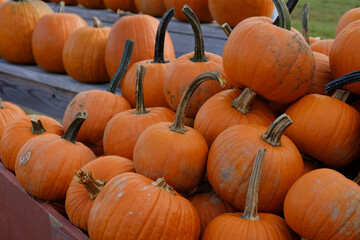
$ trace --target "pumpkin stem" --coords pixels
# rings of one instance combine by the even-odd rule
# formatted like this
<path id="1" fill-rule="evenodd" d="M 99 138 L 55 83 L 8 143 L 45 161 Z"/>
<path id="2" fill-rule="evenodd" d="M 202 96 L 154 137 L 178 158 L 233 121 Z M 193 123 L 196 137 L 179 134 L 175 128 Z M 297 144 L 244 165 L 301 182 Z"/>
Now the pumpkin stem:
<path id="1" fill-rule="evenodd" d="M 0 97 L 0 109 L 4 109 L 4 106 L 2 104 L 2 99 Z"/>
<path id="2" fill-rule="evenodd" d="M 77 113 L 75 117 L 71 123 L 62 137 L 64 139 L 75 144 L 77 135 L 83 123 L 88 117 L 89 116 L 86 109 L 83 110 Z"/>
<path id="3" fill-rule="evenodd" d="M 256 92 L 253 90 L 249 88 L 245 88 L 242 92 L 239 97 L 233 100 L 233 104 L 232 107 L 236 108 L 238 111 L 245 115 L 251 111 L 252 110 L 250 105 L 252 103 L 256 96 Z"/>
<path id="4" fill-rule="evenodd" d="M 227 24 L 229 23 L 225 23 L 221 25 L 221 27 L 226 35 L 229 37 L 232 31 L 231 27 Z"/>
<path id="5" fill-rule="evenodd" d="M 253 168 L 248 187 L 244 212 L 241 218 L 250 221 L 255 221 L 260 220 L 260 219 L 257 213 L 258 203 L 258 196 L 260 180 L 263 162 L 264 162 L 264 158 L 266 150 L 267 149 L 263 148 L 258 150 L 255 160 Z"/>
<path id="6" fill-rule="evenodd" d="M 286 5 L 288 9 L 290 14 L 291 14 L 294 9 L 296 6 L 298 2 L 298 0 L 288 0 L 286 4 Z M 279 16 L 277 16 L 277 17 L 273 23 L 274 25 L 279 26 Z"/>
<path id="7" fill-rule="evenodd" d="M 157 30 L 155 45 L 155 50 L 153 63 L 165 63 L 168 62 L 164 60 L 164 47 L 166 32 L 167 27 L 169 23 L 174 15 L 174 8 L 171 8 L 163 15 L 158 27 Z"/>
<path id="8" fill-rule="evenodd" d="M 207 62 L 208 59 L 205 54 L 204 44 L 203 35 L 200 23 L 197 17 L 190 7 L 186 4 L 185 4 L 182 10 L 182 11 L 187 18 L 190 23 L 194 33 L 195 40 L 195 44 L 194 55 L 191 59 L 191 61 L 196 62 Z"/>
<path id="9" fill-rule="evenodd" d="M 155 182 L 151 182 L 150 185 L 158 187 L 174 195 L 176 195 L 173 188 L 165 182 L 165 180 L 163 176 L 162 178 L 158 178 Z"/>
<path id="10" fill-rule="evenodd" d="M 289 11 L 285 4 L 283 0 L 272 0 L 275 5 L 276 8 L 279 15 L 279 27 L 289 30 L 291 29 L 291 20 Z"/>
<path id="11" fill-rule="evenodd" d="M 107 91 L 115 94 L 116 91 L 121 80 L 124 76 L 128 68 L 132 53 L 134 43 L 132 40 L 128 39 L 126 39 L 125 45 L 122 57 L 120 64 L 110 82 L 108 86 Z"/>
<path id="12" fill-rule="evenodd" d="M 41 135 L 42 133 L 46 131 L 46 130 L 43 126 L 41 120 L 40 122 L 40 118 L 37 115 L 33 114 L 35 115 L 31 115 L 30 120 L 32 124 L 32 133 L 35 134 Z"/>
<path id="13" fill-rule="evenodd" d="M 308 45 L 310 45 L 309 38 L 309 10 L 310 6 L 309 3 L 305 3 L 303 7 L 302 20 L 302 34 L 306 41 Z"/>
<path id="14" fill-rule="evenodd" d="M 136 88 L 135 92 L 136 96 L 136 110 L 133 114 L 132 112 L 133 115 L 138 115 L 145 114 L 149 112 L 145 108 L 143 92 L 143 80 L 145 75 L 146 69 L 143 65 L 139 65 L 137 66 L 136 75 L 136 85 L 135 83 Z"/>
<path id="15" fill-rule="evenodd" d="M 357 176 L 353 181 L 359 185 L 360 185 L 360 171 L 359 174 Z"/>
<path id="16" fill-rule="evenodd" d="M 355 71 L 342 76 L 332 81 L 325 86 L 325 92 L 328 93 L 336 89 L 348 84 L 354 83 L 360 81 L 360 70 L 356 71 Z"/>
<path id="17" fill-rule="evenodd" d="M 278 117 L 270 126 L 267 130 L 262 136 L 262 139 L 274 147 L 282 146 L 281 145 L 281 138 L 284 133 L 288 127 L 292 124 L 292 121 L 289 116 L 284 113 Z"/>
<path id="18" fill-rule="evenodd" d="M 332 98 L 338 99 L 339 100 L 343 102 L 347 102 L 346 101 L 348 98 L 350 94 L 350 92 L 346 90 L 343 90 L 337 89 L 332 96 Z"/>
<path id="19" fill-rule="evenodd" d="M 93 22 L 93 27 L 98 28 L 103 28 L 104 27 L 102 23 L 98 18 L 94 16 L 93 18 L 92 16 Z"/>
<path id="20" fill-rule="evenodd" d="M 58 13 L 64 13 L 65 7 L 65 3 L 62 1 L 60 1 L 59 6 Z"/>
<path id="21" fill-rule="evenodd" d="M 221 77 L 220 73 L 216 72 L 207 72 L 202 74 L 201 74 L 194 79 L 187 87 L 184 92 L 180 101 L 177 108 L 175 116 L 174 123 L 170 126 L 170 130 L 179 133 L 183 134 L 186 131 L 184 125 L 184 120 L 186 115 L 186 111 L 191 97 L 199 85 L 204 82 L 209 80 L 213 80 L 218 81 L 221 87 L 224 88 L 226 84 L 226 80 Z"/>
<path id="22" fill-rule="evenodd" d="M 75 175 L 73 179 L 77 182 L 83 185 L 86 189 L 89 195 L 90 199 L 90 200 L 94 200 L 100 192 L 103 187 L 104 187 L 105 184 L 106 183 L 98 179 L 96 179 L 92 176 L 92 172 L 89 170 L 85 170 L 81 169 L 78 171 L 75 170 Z"/>

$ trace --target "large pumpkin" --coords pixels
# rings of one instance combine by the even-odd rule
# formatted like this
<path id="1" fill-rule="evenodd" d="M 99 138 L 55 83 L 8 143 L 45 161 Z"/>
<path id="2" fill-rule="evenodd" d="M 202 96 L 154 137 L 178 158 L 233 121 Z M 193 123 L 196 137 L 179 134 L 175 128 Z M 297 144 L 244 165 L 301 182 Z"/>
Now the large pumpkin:
<path id="1" fill-rule="evenodd" d="M 0 101 L 0 138 L 5 130 L 8 126 L 10 124 L 16 119 L 18 118 L 26 115 L 26 113 L 18 106 L 17 105 L 10 102 L 5 101 L 1 101 L 1 98 Z"/>
<path id="2" fill-rule="evenodd" d="M 360 20 L 360 7 L 356 8 L 351 9 L 344 14 L 342 15 L 337 24 L 336 31 L 336 36 L 349 24 L 354 21 Z"/>
<path id="3" fill-rule="evenodd" d="M 208 0 L 164 0 L 165 5 L 167 9 L 174 8 L 175 12 L 175 18 L 182 21 L 188 21 L 188 19 L 183 15 L 182 10 L 185 4 L 189 6 L 194 12 L 197 16 L 200 22 L 210 22 L 214 21 L 209 11 L 208 4 Z"/>

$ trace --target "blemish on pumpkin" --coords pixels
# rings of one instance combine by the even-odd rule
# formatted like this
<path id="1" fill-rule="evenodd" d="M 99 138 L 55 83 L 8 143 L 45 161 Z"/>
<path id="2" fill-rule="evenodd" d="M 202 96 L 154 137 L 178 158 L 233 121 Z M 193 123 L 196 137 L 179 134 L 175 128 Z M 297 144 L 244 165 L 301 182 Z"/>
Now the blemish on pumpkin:
<path id="1" fill-rule="evenodd" d="M 221 178 L 224 182 L 228 181 L 232 181 L 233 176 L 235 171 L 235 166 L 230 166 L 232 167 L 227 167 L 221 168 Z"/>
<path id="2" fill-rule="evenodd" d="M 319 185 L 322 181 L 321 179 L 317 179 L 316 181 Z"/>
<path id="3" fill-rule="evenodd" d="M 336 206 L 338 207 L 334 208 L 332 213 L 331 216 L 330 216 L 333 221 L 336 221 L 341 211 L 341 206 Z"/>
<path id="4" fill-rule="evenodd" d="M 145 187 L 139 190 L 139 191 L 143 191 L 149 188 L 149 186 L 145 186 Z"/>
<path id="5" fill-rule="evenodd" d="M 130 210 L 129 215 L 132 215 L 134 213 L 131 211 Z"/>
<path id="6" fill-rule="evenodd" d="M 19 165 L 24 164 L 26 164 L 30 159 L 31 155 L 31 151 L 29 152 L 24 156 L 20 157 L 19 161 Z"/>
<path id="7" fill-rule="evenodd" d="M 119 193 L 116 197 L 116 199 L 120 198 L 123 194 L 124 192 L 123 191 Z"/>
<path id="8" fill-rule="evenodd" d="M 215 194 L 210 198 L 210 202 L 214 203 L 218 203 L 222 201 L 222 199 Z"/>

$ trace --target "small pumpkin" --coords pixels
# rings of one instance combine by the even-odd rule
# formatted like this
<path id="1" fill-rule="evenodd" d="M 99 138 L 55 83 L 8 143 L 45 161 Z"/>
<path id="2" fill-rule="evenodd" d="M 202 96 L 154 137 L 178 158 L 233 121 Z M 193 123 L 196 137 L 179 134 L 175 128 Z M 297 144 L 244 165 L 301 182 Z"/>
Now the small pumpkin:
<path id="1" fill-rule="evenodd" d="M 136 8 L 141 12 L 144 14 L 147 14 L 156 17 L 161 17 L 167 10 L 165 6 L 164 0 L 134 0 Z"/>
<path id="2" fill-rule="evenodd" d="M 330 55 L 331 48 L 334 41 L 334 39 L 325 39 L 314 42 L 310 45 L 313 52 L 317 52 L 322 53 L 328 56 Z"/>
<path id="3" fill-rule="evenodd" d="M 19 106 L 10 102 L 5 101 L 1 101 L 1 98 L 0 101 L 0 114 L 1 118 L 0 123 L 0 139 L 3 134 L 5 130 L 8 126 L 10 124 L 17 118 L 25 116 L 26 114 Z"/>
<path id="4" fill-rule="evenodd" d="M 340 33 L 346 26 L 354 21 L 360 20 L 360 7 L 356 8 L 353 8 L 348 11 L 342 15 L 337 24 L 335 36 L 339 35 Z"/>
<path id="5" fill-rule="evenodd" d="M 184 5 L 188 5 L 193 10 L 195 14 L 198 18 L 200 22 L 205 23 L 214 21 L 209 11 L 208 5 L 208 1 L 206 0 L 164 0 L 165 5 L 166 9 L 174 8 L 175 12 L 175 18 L 176 18 L 181 21 L 188 21 L 188 18 L 184 16 L 182 10 L 184 6 Z"/>
<path id="6" fill-rule="evenodd" d="M 329 58 L 329 57 L 319 52 L 313 52 L 313 53 L 315 60 L 315 72 L 313 77 L 311 81 L 311 86 L 307 93 L 310 94 L 317 94 L 328 95 L 330 94 L 325 92 L 325 85 L 335 79 L 332 75 L 330 67 Z"/>

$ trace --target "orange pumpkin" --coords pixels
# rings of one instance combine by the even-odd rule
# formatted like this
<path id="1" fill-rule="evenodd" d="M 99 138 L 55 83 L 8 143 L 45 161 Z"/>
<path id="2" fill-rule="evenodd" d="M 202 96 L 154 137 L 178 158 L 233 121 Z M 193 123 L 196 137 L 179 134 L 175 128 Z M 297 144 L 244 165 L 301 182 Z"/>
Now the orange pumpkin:
<path id="1" fill-rule="evenodd" d="M 108 7 L 105 4 L 104 0 L 77 0 L 78 4 L 79 4 L 85 7 L 85 8 L 94 9 L 105 9 Z"/>
<path id="2" fill-rule="evenodd" d="M 335 33 L 336 37 L 346 26 L 354 21 L 360 20 L 360 7 L 356 8 L 353 8 L 348 11 L 344 14 L 342 15 L 337 24 L 336 31 L 336 35 Z"/>
<path id="3" fill-rule="evenodd" d="M 116 0 L 104 0 L 105 6 L 116 12 L 119 10 L 123 11 L 127 11 L 131 12 L 136 13 L 138 12 L 138 8 L 137 10 L 134 0 L 120 0 L 122 1 Z"/>
<path id="4" fill-rule="evenodd" d="M 310 94 L 316 94 L 329 95 L 329 94 L 325 92 L 325 85 L 330 82 L 334 79 L 331 73 L 330 65 L 329 61 L 329 57 L 319 52 L 313 52 L 313 53 L 315 60 L 315 72 L 313 77 L 311 81 L 311 86 L 307 93 Z"/>
<path id="5" fill-rule="evenodd" d="M 329 56 L 334 39 L 323 39 L 325 40 L 320 40 L 315 42 L 310 45 L 313 52 L 317 52 L 322 53 L 328 56 Z"/>
<path id="6" fill-rule="evenodd" d="M 167 10 L 165 6 L 164 0 L 134 0 L 136 8 L 141 12 L 144 14 L 147 14 L 156 17 L 161 17 L 166 11 Z"/>
<path id="7" fill-rule="evenodd" d="M 0 4 L 7 2 L 9 0 L 0 0 Z"/>
<path id="8" fill-rule="evenodd" d="M 8 126 L 10 124 L 16 119 L 20 117 L 25 116 L 26 114 L 20 107 L 15 104 L 11 103 L 12 102 L 1 101 L 1 98 L 0 101 L 0 126 L 0 139 L 3 134 L 5 130 Z"/>
<path id="9" fill-rule="evenodd" d="M 188 21 L 188 20 L 183 14 L 182 10 L 185 4 L 189 6 L 194 12 L 198 18 L 200 22 L 204 23 L 213 21 L 213 19 L 209 11 L 208 4 L 208 0 L 164 0 L 165 5 L 167 9 L 174 8 L 175 12 L 175 18 L 176 18 L 181 21 Z"/>

